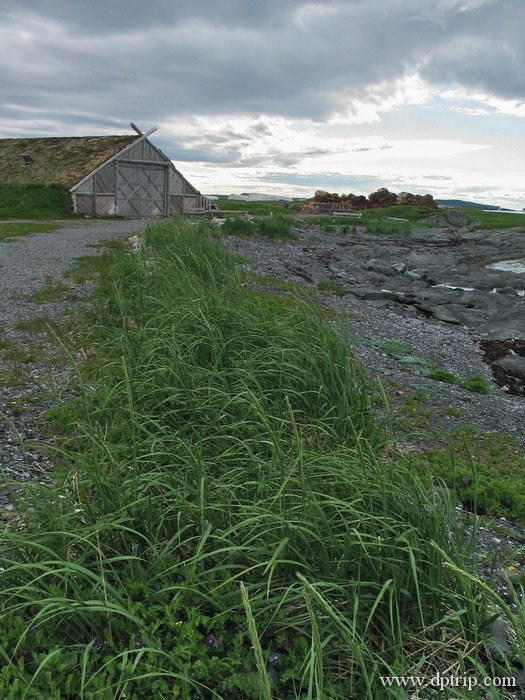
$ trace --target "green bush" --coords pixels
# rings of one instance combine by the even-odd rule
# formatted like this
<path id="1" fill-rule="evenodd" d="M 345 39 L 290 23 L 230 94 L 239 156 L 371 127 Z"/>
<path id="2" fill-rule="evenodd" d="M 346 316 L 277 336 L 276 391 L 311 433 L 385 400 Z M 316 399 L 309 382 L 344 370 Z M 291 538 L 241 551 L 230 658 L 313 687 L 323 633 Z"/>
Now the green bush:
<path id="1" fill-rule="evenodd" d="M 410 233 L 411 227 L 409 222 L 386 219 L 367 219 L 365 223 L 366 225 L 366 232 L 375 235 L 402 235 Z"/>
<path id="2" fill-rule="evenodd" d="M 251 236 L 257 236 L 275 239 L 296 238 L 292 230 L 293 220 L 282 216 L 273 216 L 251 219 L 247 219 L 239 217 L 233 217 L 226 220 L 222 227 L 224 233 L 232 235 L 253 237 Z"/>
<path id="3" fill-rule="evenodd" d="M 488 383 L 486 379 L 478 375 L 474 375 L 466 380 L 462 383 L 462 387 L 470 391 L 482 394 L 489 394 L 491 390 L 490 384 Z"/>
<path id="4" fill-rule="evenodd" d="M 521 524 L 525 523 L 525 486 L 523 478 L 525 467 L 525 458 L 522 450 L 518 449 L 514 441 L 507 436 L 483 431 L 468 425 L 451 433 L 449 449 L 436 449 L 412 456 L 411 461 L 421 475 L 430 478 L 441 480 L 452 490 L 454 497 L 463 503 L 466 509 L 482 514 L 503 515 L 512 518 Z"/>
<path id="5" fill-rule="evenodd" d="M 460 382 L 459 378 L 454 374 L 447 371 L 437 369 L 430 372 L 425 376 L 431 379 L 442 382 L 455 384 L 459 384 Z"/>

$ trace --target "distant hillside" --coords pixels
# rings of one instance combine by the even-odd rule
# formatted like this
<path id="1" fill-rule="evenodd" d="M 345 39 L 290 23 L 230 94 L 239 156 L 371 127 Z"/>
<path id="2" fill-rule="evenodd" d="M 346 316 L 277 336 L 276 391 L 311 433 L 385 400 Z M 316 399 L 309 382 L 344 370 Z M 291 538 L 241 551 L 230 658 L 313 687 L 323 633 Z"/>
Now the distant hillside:
<path id="1" fill-rule="evenodd" d="M 436 199 L 435 201 L 439 206 L 450 207 L 460 207 L 480 209 L 489 210 L 499 210 L 501 207 L 496 206 L 477 203 L 461 200 L 456 199 L 444 200 Z"/>

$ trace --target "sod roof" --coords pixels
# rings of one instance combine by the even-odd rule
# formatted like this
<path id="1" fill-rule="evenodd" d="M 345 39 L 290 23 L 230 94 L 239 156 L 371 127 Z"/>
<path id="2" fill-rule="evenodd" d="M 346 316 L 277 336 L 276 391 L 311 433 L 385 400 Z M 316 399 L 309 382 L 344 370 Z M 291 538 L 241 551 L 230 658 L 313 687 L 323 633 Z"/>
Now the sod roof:
<path id="1" fill-rule="evenodd" d="M 58 183 L 71 187 L 108 159 L 115 155 L 139 137 L 133 135 L 126 136 L 102 136 L 51 138 L 20 138 L 0 139 L 0 183 L 31 183 L 45 184 Z M 26 168 L 21 154 L 29 154 L 33 160 Z"/>

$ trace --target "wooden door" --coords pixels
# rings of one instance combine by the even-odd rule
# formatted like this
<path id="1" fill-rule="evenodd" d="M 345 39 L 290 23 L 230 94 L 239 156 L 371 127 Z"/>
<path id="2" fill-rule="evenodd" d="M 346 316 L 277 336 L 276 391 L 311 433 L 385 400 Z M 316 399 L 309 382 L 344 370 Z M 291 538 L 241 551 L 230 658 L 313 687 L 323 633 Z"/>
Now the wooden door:
<path id="1" fill-rule="evenodd" d="M 157 165 L 134 163 L 125 163 L 119 162 L 117 170 L 117 214 L 121 216 L 138 217 L 160 216 L 167 215 L 166 206 L 166 192 L 167 168 L 162 164 Z"/>

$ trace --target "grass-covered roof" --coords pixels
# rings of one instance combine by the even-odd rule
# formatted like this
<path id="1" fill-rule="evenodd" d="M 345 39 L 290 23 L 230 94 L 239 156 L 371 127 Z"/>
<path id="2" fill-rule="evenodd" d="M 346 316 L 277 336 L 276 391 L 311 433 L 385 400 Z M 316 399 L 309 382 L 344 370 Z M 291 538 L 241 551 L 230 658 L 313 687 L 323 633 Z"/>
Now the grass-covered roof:
<path id="1" fill-rule="evenodd" d="M 119 152 L 138 137 L 134 135 L 122 136 L 61 137 L 53 138 L 18 138 L 0 139 L 0 183 L 36 183 L 43 184 L 58 183 L 70 187 L 74 185 L 98 166 Z M 22 154 L 29 154 L 32 159 L 31 164 L 25 168 Z"/>

